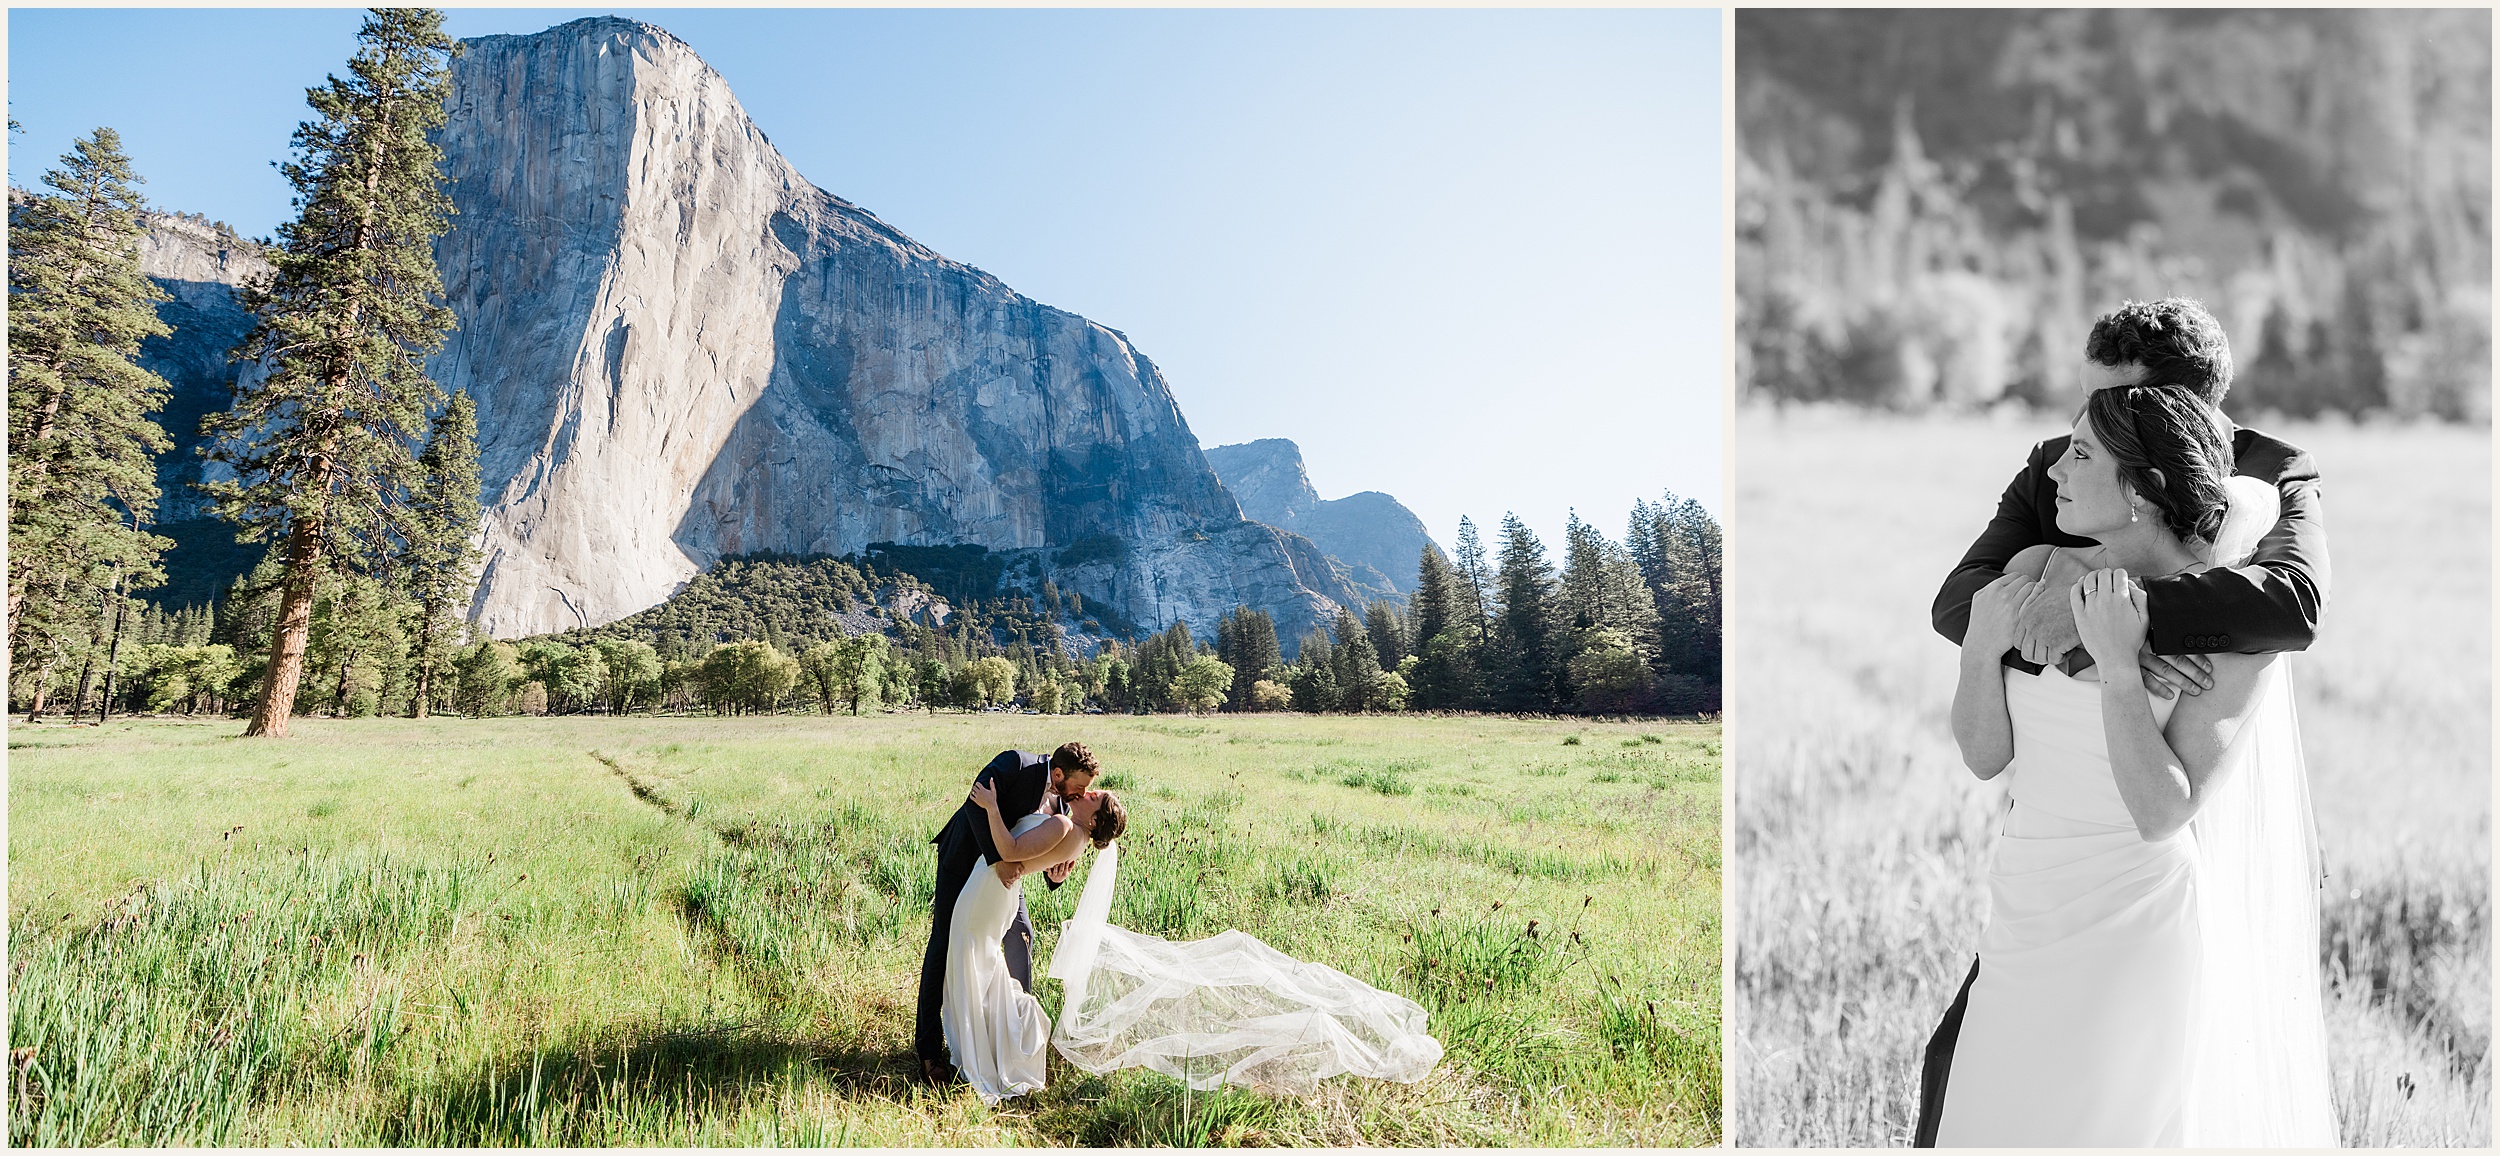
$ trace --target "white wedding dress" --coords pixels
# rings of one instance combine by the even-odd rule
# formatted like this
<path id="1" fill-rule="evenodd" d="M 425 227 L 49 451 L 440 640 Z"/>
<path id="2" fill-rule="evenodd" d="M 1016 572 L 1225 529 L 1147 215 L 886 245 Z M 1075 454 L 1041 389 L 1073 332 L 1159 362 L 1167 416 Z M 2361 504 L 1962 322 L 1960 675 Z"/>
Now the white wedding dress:
<path id="1" fill-rule="evenodd" d="M 2005 671 L 2007 707 L 2015 737 L 2011 806 L 1996 844 L 1989 877 L 1991 908 L 1941 1110 L 1938 1146 L 2175 1146 L 2330 1147 L 2336 1143 L 2319 990 L 2315 849 L 2287 660 L 2278 659 L 2265 671 L 2257 704 L 2217 768 L 2218 784 L 2188 828 L 2163 841 L 2143 840 L 2118 792 L 2107 753 L 2099 686 L 2048 668 L 2038 675 Z M 2154 699 L 2155 718 L 2166 725 L 2176 700 Z"/>
<path id="2" fill-rule="evenodd" d="M 1075 916 L 1065 925 L 1047 974 L 1064 981 L 1066 997 L 1052 1042 L 1072 1064 L 1099 1075 L 1123 1067 L 1149 1067 L 1205 1091 L 1229 1083 L 1277 1093 L 1308 1094 L 1324 1079 L 1342 1074 L 1411 1083 L 1422 1080 L 1442 1056 L 1442 1047 L 1427 1032 L 1427 1014 L 1414 1000 L 1375 988 L 1325 965 L 1295 960 L 1237 929 L 1198 941 L 1175 943 L 1110 925 L 1108 919 L 1120 851 L 1116 842 L 1096 857 Z"/>
<path id="3" fill-rule="evenodd" d="M 1022 881 L 1013 886 L 1002 883 L 986 858 L 967 880 L 953 911 L 940 1013 L 943 1036 L 953 1062 L 974 1091 L 989 1105 L 1041 1089 L 1046 1083 L 1046 1052 L 1051 1023 L 1034 996 L 1024 990 L 1008 969 L 1001 942 L 1017 911 Z M 1016 822 L 1010 833 L 1018 837 L 1049 818 L 1039 811 Z"/>

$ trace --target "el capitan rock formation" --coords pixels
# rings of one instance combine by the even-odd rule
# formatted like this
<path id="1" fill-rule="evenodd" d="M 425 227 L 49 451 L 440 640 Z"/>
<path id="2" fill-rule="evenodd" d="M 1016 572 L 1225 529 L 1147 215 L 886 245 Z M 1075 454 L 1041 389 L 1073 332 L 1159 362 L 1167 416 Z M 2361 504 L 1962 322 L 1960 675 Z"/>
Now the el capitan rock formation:
<path id="1" fill-rule="evenodd" d="M 850 554 L 876 543 L 975 544 L 1010 554 L 1010 580 L 1048 577 L 1150 628 L 1184 620 L 1200 631 L 1237 603 L 1271 610 L 1282 633 L 1315 625 L 1357 592 L 1308 542 L 1244 518 L 1205 460 L 1158 369 L 1115 330 L 1023 297 L 984 272 L 935 253 L 799 175 L 743 112 L 723 79 L 661 28 L 603 16 L 534 34 L 468 40 L 442 140 L 456 219 L 436 253 L 460 327 L 431 365 L 438 381 L 477 400 L 487 515 L 475 621 L 498 637 L 601 624 L 657 603 L 720 556 L 761 551 Z"/>
<path id="2" fill-rule="evenodd" d="M 1127 627 L 1157 629 L 1182 620 L 1202 634 L 1236 604 L 1269 610 L 1286 639 L 1327 623 L 1338 605 L 1400 595 L 1414 551 L 1373 573 L 1375 554 L 1346 533 L 1320 548 L 1296 530 L 1332 533 L 1328 510 L 1376 497 L 1413 524 L 1386 494 L 1300 504 L 1291 514 L 1247 519 L 1200 449 L 1159 370 L 1116 330 L 1025 298 L 983 271 L 936 253 L 799 175 L 746 116 L 723 79 L 662 28 L 599 16 L 529 35 L 466 41 L 441 142 L 455 218 L 435 251 L 458 327 L 428 367 L 439 382 L 476 400 L 484 496 L 483 571 L 471 618 L 498 638 L 602 625 L 658 604 L 721 557 L 758 552 L 860 554 L 879 544 L 983 546 L 1002 557 L 1008 585 L 1038 587 L 1044 577 L 1109 608 Z M 152 214 L 144 268 L 175 297 L 159 310 L 176 334 L 150 342 L 142 360 L 174 385 L 163 420 L 177 447 L 163 458 L 164 531 L 178 540 L 164 601 L 204 603 L 259 555 L 208 516 L 195 490 L 199 415 L 225 402 L 237 369 L 223 357 L 250 326 L 235 287 L 266 265 L 254 244 L 192 217 Z"/>

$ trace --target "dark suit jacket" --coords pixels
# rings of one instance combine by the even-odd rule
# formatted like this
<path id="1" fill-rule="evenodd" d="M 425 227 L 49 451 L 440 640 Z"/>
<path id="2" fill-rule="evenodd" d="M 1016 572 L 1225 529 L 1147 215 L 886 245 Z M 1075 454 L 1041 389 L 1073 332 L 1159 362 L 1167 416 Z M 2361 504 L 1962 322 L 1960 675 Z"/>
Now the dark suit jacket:
<path id="1" fill-rule="evenodd" d="M 2161 654 L 2295 652 L 2309 645 L 2328 594 L 2329 574 L 2317 469 L 2306 451 L 2249 429 L 2238 429 L 2233 438 L 2236 473 L 2277 484 L 2282 496 L 2282 514 L 2247 566 L 2145 580 L 2151 648 Z M 2062 436 L 2039 443 L 2001 498 L 1996 515 L 1944 583 L 1931 610 L 1936 631 L 1959 646 L 1967 628 L 1971 600 L 2019 551 L 2042 542 L 2065 547 L 2093 546 L 2094 541 L 2059 532 L 2055 522 L 2056 487 L 2048 470 L 2065 452 L 2070 437 Z M 2038 669 L 2009 650 L 2007 663 L 2035 674 Z"/>
<path id="2" fill-rule="evenodd" d="M 995 782 L 1001 814 L 1008 826 L 1038 810 L 1064 814 L 1064 801 L 1049 790 L 1049 756 L 1011 750 L 999 753 L 977 776 L 974 783 Z M 940 871 L 953 864 L 968 872 L 983 859 L 996 863 L 1000 855 L 990 832 L 988 820 L 982 809 L 966 798 L 932 842 L 938 846 Z"/>

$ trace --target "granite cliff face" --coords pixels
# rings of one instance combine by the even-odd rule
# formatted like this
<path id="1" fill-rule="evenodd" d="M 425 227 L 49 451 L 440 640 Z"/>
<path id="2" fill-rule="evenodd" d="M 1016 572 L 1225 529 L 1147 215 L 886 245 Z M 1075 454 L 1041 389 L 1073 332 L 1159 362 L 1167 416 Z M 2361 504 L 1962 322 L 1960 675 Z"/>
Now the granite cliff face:
<path id="1" fill-rule="evenodd" d="M 1307 539 L 1326 555 L 1342 563 L 1367 597 L 1401 600 L 1412 591 L 1422 550 L 1434 546 L 1422 521 L 1390 495 L 1370 490 L 1334 500 L 1321 500 L 1310 481 L 1298 444 L 1286 439 L 1263 439 L 1242 444 L 1209 448 L 1204 454 L 1247 517 Z"/>
<path id="2" fill-rule="evenodd" d="M 238 369 L 227 356 L 251 328 L 252 318 L 243 306 L 239 291 L 245 280 L 271 271 L 258 246 L 223 226 L 191 216 L 151 212 L 142 217 L 147 230 L 141 241 L 141 269 L 170 299 L 158 305 L 158 316 L 174 332 L 142 343 L 138 364 L 165 379 L 170 386 L 167 405 L 156 417 L 175 445 L 158 459 L 159 523 L 176 523 L 208 517 L 206 499 L 193 488 L 206 464 L 196 451 L 201 417 L 227 404 Z"/>
<path id="3" fill-rule="evenodd" d="M 1049 578 L 1151 628 L 1186 620 L 1196 632 L 1238 603 L 1268 609 L 1290 638 L 1358 594 L 1309 542 L 1243 517 L 1201 452 L 1158 369 L 1115 330 L 1027 299 L 982 271 L 939 255 L 798 175 L 747 117 L 721 77 L 661 28 L 603 16 L 535 34 L 468 40 L 442 140 L 457 218 L 436 252 L 459 328 L 431 365 L 438 381 L 477 400 L 487 516 L 475 621 L 498 637 L 599 625 L 658 603 L 721 556 L 762 550 L 848 555 L 875 544 L 977 544 L 1011 556 L 1010 581 Z"/>

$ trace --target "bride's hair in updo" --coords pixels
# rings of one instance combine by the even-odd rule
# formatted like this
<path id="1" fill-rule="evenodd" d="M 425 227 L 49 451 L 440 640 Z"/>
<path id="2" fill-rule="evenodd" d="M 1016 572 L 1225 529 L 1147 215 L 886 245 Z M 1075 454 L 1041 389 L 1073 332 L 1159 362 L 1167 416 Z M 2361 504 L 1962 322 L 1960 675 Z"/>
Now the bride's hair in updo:
<path id="1" fill-rule="evenodd" d="M 2107 387 L 2089 394 L 2085 408 L 2092 428 L 2115 461 L 2118 477 L 2153 508 L 2166 527 L 2184 542 L 2213 543 L 2230 505 L 2227 482 L 2233 471 L 2229 437 L 2222 415 L 2186 388 L 2166 384 Z"/>
<path id="2" fill-rule="evenodd" d="M 1116 796 L 1107 791 L 1092 792 L 1102 797 L 1094 816 L 1090 834 L 1093 846 L 1098 850 L 1106 848 L 1124 832 L 1127 824 L 1125 811 Z"/>

